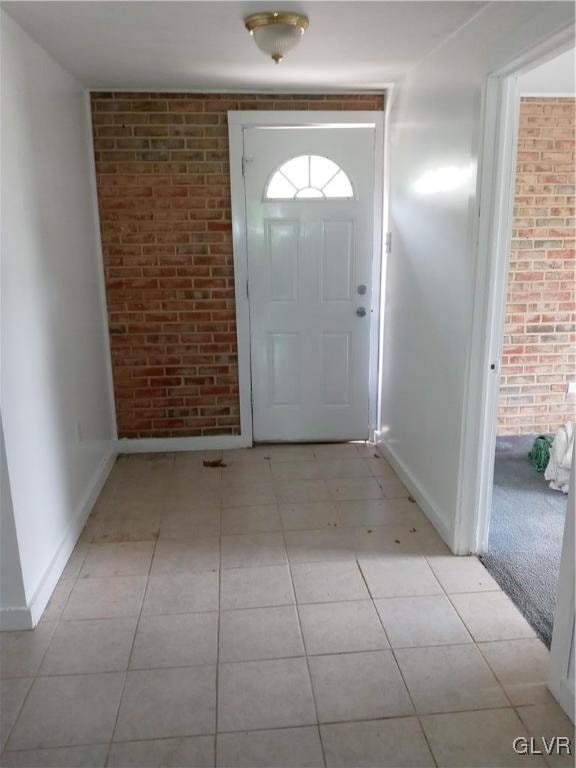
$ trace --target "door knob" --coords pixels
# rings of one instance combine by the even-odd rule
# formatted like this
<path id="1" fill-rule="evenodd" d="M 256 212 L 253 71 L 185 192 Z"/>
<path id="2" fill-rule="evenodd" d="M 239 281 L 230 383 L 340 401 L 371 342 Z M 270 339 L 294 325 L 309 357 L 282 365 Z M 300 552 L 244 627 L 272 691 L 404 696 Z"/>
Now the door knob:
<path id="1" fill-rule="evenodd" d="M 356 311 L 357 316 L 360 317 L 364 317 L 366 314 L 366 309 L 363 307 L 358 307 Z"/>

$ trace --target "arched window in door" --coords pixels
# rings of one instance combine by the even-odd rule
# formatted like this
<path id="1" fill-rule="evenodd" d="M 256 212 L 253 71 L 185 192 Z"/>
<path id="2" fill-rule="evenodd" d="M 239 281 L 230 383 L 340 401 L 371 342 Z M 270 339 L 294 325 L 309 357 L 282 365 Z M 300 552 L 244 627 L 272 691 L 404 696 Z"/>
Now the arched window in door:
<path id="1" fill-rule="evenodd" d="M 273 173 L 267 184 L 265 198 L 271 200 L 322 199 L 350 199 L 354 197 L 354 191 L 351 183 L 346 173 L 333 161 L 320 155 L 301 155 L 288 160 L 277 170 Z"/>

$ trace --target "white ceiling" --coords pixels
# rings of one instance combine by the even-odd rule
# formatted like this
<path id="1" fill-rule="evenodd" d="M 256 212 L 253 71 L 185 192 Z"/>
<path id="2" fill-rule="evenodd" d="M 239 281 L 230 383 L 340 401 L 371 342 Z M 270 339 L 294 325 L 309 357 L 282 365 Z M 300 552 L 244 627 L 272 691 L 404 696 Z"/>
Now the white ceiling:
<path id="1" fill-rule="evenodd" d="M 1 5 L 23 28 L 69 71 L 88 87 L 106 89 L 205 89 L 250 90 L 379 89 L 398 78 L 487 4 L 480 2 L 411 2 L 360 2 L 353 0 L 341 2 L 220 2 L 122 1 L 109 2 L 6 2 Z M 297 9 L 310 15 L 310 27 L 299 46 L 278 67 L 259 52 L 243 26 L 243 18 L 253 11 Z"/>
<path id="2" fill-rule="evenodd" d="M 564 95 L 568 96 L 576 94 L 576 83 L 575 66 L 576 62 L 574 49 L 570 49 L 561 55 L 525 73 L 519 80 L 520 92 L 525 95 L 544 95 L 555 96 Z"/>

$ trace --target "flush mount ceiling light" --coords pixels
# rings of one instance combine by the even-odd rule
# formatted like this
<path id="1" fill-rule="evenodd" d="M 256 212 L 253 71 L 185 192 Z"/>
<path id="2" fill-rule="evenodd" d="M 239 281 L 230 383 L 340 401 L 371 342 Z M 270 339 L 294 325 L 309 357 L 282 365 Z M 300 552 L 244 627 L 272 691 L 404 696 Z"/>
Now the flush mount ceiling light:
<path id="1" fill-rule="evenodd" d="M 259 49 L 264 53 L 272 58 L 276 64 L 283 60 L 284 56 L 297 45 L 309 24 L 308 16 L 289 12 L 264 12 L 251 15 L 245 19 L 245 27 L 250 33 Z"/>

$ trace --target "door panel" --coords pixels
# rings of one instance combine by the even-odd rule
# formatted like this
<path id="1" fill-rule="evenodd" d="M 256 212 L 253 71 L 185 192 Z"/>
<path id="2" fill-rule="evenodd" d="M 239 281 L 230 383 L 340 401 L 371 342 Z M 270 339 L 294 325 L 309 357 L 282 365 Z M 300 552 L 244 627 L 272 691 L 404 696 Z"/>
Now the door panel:
<path id="1" fill-rule="evenodd" d="M 365 439 L 368 434 L 370 323 L 374 191 L 374 128 L 320 128 L 251 128 L 244 131 L 245 172 L 254 440 L 259 441 L 311 441 Z M 358 293 L 358 285 L 366 286 L 364 294 Z M 363 316 L 356 313 L 359 307 L 366 308 Z"/>
<path id="2" fill-rule="evenodd" d="M 322 261 L 321 295 L 322 301 L 351 301 L 353 294 L 353 277 L 354 259 L 353 250 L 354 244 L 353 221 L 328 221 L 322 221 L 323 228 Z"/>

